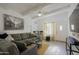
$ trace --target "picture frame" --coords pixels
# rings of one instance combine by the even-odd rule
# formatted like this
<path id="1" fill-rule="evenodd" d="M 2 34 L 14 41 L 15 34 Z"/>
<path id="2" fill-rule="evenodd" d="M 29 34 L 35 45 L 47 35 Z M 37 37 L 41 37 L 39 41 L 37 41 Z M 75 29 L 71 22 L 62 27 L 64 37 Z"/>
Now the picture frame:
<path id="1" fill-rule="evenodd" d="M 17 17 L 6 14 L 3 14 L 4 22 L 4 30 L 23 30 L 24 28 L 24 19 Z"/>

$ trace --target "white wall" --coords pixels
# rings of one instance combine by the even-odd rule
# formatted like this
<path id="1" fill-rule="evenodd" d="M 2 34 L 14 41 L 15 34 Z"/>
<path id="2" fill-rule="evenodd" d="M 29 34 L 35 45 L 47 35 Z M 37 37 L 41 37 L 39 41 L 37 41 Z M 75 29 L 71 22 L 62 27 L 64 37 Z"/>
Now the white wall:
<path id="1" fill-rule="evenodd" d="M 24 18 L 25 22 L 24 20 L 25 24 L 24 23 L 25 26 L 25 31 L 28 32 L 32 32 L 33 21 L 32 20 L 30 16 L 25 16 Z"/>
<path id="2" fill-rule="evenodd" d="M 36 30 L 37 30 L 37 22 L 35 22 L 35 19 L 32 19 L 32 16 L 34 16 L 34 13 L 29 13 L 29 14 L 24 16 L 25 22 L 25 28 L 27 31 L 28 32 L 32 32 Z"/>

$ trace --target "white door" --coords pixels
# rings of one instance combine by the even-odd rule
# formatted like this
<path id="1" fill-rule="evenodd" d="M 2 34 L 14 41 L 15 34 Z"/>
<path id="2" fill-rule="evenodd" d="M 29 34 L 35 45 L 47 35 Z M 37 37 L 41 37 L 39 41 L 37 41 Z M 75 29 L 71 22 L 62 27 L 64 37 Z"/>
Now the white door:
<path id="1" fill-rule="evenodd" d="M 50 36 L 50 40 L 54 40 L 56 36 L 56 23 L 52 22 L 54 23 L 45 23 L 44 34 L 45 38 L 47 37 L 45 36 Z"/>

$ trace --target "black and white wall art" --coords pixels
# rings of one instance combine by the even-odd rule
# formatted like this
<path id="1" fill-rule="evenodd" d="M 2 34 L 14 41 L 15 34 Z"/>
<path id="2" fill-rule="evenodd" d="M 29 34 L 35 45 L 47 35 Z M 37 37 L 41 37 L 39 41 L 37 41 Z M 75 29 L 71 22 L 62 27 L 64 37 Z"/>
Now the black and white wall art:
<path id="1" fill-rule="evenodd" d="M 17 17 L 5 14 L 3 14 L 4 22 L 4 30 L 20 30 L 24 29 L 24 19 Z"/>

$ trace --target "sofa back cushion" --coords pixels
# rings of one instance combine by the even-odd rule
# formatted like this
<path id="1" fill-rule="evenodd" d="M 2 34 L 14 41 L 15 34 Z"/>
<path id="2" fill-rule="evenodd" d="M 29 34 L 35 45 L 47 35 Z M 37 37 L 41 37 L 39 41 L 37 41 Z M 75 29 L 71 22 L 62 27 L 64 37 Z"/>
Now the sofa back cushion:
<path id="1" fill-rule="evenodd" d="M 15 40 L 17 41 L 22 40 L 21 35 L 19 34 L 11 34 L 11 35 L 14 39 Z"/>
<path id="2" fill-rule="evenodd" d="M 21 36 L 23 40 L 26 39 L 30 38 L 29 37 L 28 33 L 22 33 Z"/>
<path id="3" fill-rule="evenodd" d="M 15 40 L 17 41 L 22 40 L 26 40 L 32 38 L 34 38 L 36 36 L 30 33 L 21 33 L 19 34 L 11 34 L 11 35 L 14 39 Z"/>

